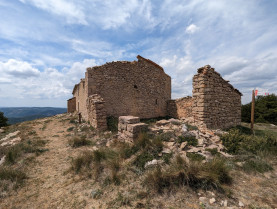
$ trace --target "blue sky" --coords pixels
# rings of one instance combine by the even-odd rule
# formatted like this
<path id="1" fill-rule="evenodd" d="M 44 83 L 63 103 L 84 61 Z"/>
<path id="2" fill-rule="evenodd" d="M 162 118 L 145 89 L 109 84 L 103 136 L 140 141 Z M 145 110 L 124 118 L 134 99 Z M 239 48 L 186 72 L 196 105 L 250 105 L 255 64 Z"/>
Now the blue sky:
<path id="1" fill-rule="evenodd" d="M 271 93 L 277 94 L 277 1 L 271 0 L 228 0 L 164 0 L 127 0 L 31 0 L 0 0 L 0 106 L 43 106 L 66 107 L 66 100 L 71 97 L 72 88 L 84 75 L 86 68 L 112 61 L 123 60 L 135 60 L 138 54 L 161 65 L 172 78 L 172 98 L 178 98 L 192 94 L 192 76 L 196 73 L 198 68 L 208 64 L 215 68 L 221 75 L 244 94 L 242 98 L 243 103 L 249 102 L 251 97 L 251 90 L 255 88 L 267 89 Z"/>

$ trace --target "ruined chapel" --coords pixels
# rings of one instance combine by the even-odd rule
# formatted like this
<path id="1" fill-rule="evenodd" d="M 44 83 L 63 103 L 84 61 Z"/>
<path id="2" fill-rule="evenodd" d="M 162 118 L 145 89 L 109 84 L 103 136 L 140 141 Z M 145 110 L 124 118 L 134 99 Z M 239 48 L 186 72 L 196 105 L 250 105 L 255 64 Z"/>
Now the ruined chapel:
<path id="1" fill-rule="evenodd" d="M 171 77 L 164 72 L 163 68 L 154 62 L 137 55 L 138 60 L 133 62 L 125 61 L 120 61 L 107 63 L 101 66 L 96 66 L 91 68 L 87 68 L 84 79 L 74 86 L 72 94 L 74 96 L 68 100 L 68 112 L 77 112 L 81 114 L 84 119 L 88 121 L 96 128 L 104 130 L 107 128 L 107 123 L 106 118 L 110 116 L 118 117 L 126 115 L 131 115 L 143 118 L 153 118 L 169 116 L 176 118 L 190 118 L 195 123 L 201 126 L 213 129 L 220 128 L 226 128 L 240 124 L 241 120 L 241 98 L 242 94 L 227 81 L 222 78 L 215 70 L 208 65 L 198 69 L 197 73 L 193 78 L 193 88 L 192 97 L 186 97 L 174 100 L 171 99 Z"/>

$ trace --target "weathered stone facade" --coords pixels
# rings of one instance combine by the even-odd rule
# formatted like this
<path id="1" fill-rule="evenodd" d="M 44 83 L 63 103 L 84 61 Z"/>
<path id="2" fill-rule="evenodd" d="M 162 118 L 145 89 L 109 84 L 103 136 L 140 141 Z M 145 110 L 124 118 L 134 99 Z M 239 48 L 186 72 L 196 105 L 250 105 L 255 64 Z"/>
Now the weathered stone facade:
<path id="1" fill-rule="evenodd" d="M 198 73 L 193 78 L 193 96 L 171 100 L 171 78 L 164 72 L 163 68 L 153 62 L 138 55 L 138 61 L 129 62 L 125 61 L 112 62 L 99 66 L 88 68 L 85 74 L 85 79 L 81 79 L 80 83 L 75 85 L 73 92 L 73 98 L 68 101 L 68 111 L 72 112 L 74 108 L 74 100 L 77 112 L 81 113 L 83 118 L 89 121 L 95 127 L 99 129 L 103 129 L 107 128 L 106 121 L 106 117 L 111 116 L 118 117 L 124 115 L 130 115 L 142 118 L 154 118 L 168 116 L 176 118 L 192 118 L 193 122 L 200 126 L 213 129 L 220 128 L 226 128 L 240 124 L 241 119 L 241 93 L 225 80 L 208 65 L 198 69 Z"/>
<path id="2" fill-rule="evenodd" d="M 91 117 L 95 117 L 94 113 L 88 112 L 91 108 L 92 103 L 88 102 L 89 96 L 97 94 L 102 98 L 106 116 L 111 116 L 118 117 L 122 115 L 133 115 L 142 118 L 149 118 L 162 117 L 167 115 L 167 101 L 171 99 L 171 78 L 164 71 L 162 67 L 151 61 L 140 56 L 137 56 L 138 60 L 132 62 L 122 61 L 107 63 L 103 65 L 90 68 L 87 68 L 85 79 L 81 79 L 80 83 L 76 85 L 73 90 L 73 95 L 76 99 L 76 108 L 77 112 L 81 113 L 84 119 L 91 121 Z M 92 124 L 96 124 L 93 121 Z"/>
<path id="3" fill-rule="evenodd" d="M 72 113 L 76 111 L 76 97 L 74 97 L 68 100 L 67 101 L 67 111 L 68 113 Z"/>
<path id="4" fill-rule="evenodd" d="M 198 73 L 193 77 L 193 114 L 195 121 L 198 121 L 201 125 L 211 129 L 220 128 L 222 129 L 237 125 L 239 125 L 241 121 L 241 98 L 242 94 L 236 89 L 227 81 L 222 78 L 219 73 L 215 72 L 214 68 L 212 68 L 208 65 L 198 69 Z"/>
<path id="5" fill-rule="evenodd" d="M 192 112 L 192 108 L 194 103 L 193 102 L 193 98 L 189 96 L 187 97 L 185 97 L 174 100 L 169 100 L 167 105 L 168 112 L 168 116 L 170 116 L 174 118 L 182 118 L 191 117 L 193 116 Z"/>

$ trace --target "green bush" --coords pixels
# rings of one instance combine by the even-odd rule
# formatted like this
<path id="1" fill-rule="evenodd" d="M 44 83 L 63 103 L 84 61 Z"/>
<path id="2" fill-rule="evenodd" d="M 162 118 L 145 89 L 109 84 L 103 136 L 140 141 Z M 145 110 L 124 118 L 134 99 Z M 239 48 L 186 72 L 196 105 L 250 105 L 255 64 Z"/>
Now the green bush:
<path id="1" fill-rule="evenodd" d="M 277 125 L 277 97 L 274 93 L 270 95 L 266 96 L 258 96 L 255 100 L 255 112 L 254 116 L 255 122 L 268 123 L 272 123 L 276 125 Z M 241 113 L 243 122 L 248 122 L 249 124 L 251 117 L 251 103 L 249 103 L 245 105 L 242 105 L 242 109 Z"/>
<path id="2" fill-rule="evenodd" d="M 116 117 L 111 116 L 107 117 L 107 124 L 108 130 L 112 132 L 112 133 L 116 133 L 118 130 L 118 118 Z"/>
<path id="3" fill-rule="evenodd" d="M 178 136 L 177 142 L 179 143 L 186 142 L 187 142 L 187 146 L 196 146 L 198 145 L 198 141 L 195 136 Z"/>
<path id="4" fill-rule="evenodd" d="M 248 172 L 249 173 L 253 172 L 255 173 L 257 172 L 262 173 L 273 170 L 272 166 L 267 163 L 264 161 L 258 158 L 254 159 L 250 159 L 244 162 L 242 167 L 244 171 Z"/>
<path id="5" fill-rule="evenodd" d="M 232 154 L 237 154 L 241 152 L 249 152 L 255 154 L 256 154 L 262 151 L 266 151 L 275 154 L 277 153 L 277 138 L 273 136 L 269 135 L 257 136 L 244 134 L 242 131 L 237 128 L 234 128 L 229 131 L 229 133 L 222 136 L 221 139 L 228 152 Z"/>
<path id="6" fill-rule="evenodd" d="M 171 166 L 167 169 L 162 169 L 158 166 L 154 171 L 150 171 L 147 175 L 144 182 L 146 186 L 150 189 L 152 189 L 156 192 L 161 193 L 166 189 L 170 190 L 174 187 L 178 187 L 182 186 L 187 185 L 193 188 L 201 188 L 206 189 L 213 188 L 222 190 L 222 184 L 231 184 L 232 180 L 229 173 L 229 169 L 226 164 L 224 160 L 219 158 L 215 158 L 211 161 L 206 163 L 192 162 L 190 164 L 186 164 L 185 160 L 181 157 L 177 156 Z"/>
<path id="7" fill-rule="evenodd" d="M 21 170 L 9 168 L 7 167 L 1 167 L 0 170 L 0 180 L 9 180 L 13 182 L 15 182 L 19 184 L 23 183 L 23 180 L 27 178 L 27 175 L 23 172 Z"/>
<path id="8" fill-rule="evenodd" d="M 0 128 L 9 125 L 7 124 L 8 118 L 5 117 L 3 112 L 0 112 Z"/>

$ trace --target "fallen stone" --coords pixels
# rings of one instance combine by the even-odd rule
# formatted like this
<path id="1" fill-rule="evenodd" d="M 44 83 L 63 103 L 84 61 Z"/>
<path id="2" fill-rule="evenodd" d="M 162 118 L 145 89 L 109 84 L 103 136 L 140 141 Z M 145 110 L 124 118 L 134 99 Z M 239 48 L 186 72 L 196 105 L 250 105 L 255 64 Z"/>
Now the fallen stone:
<path id="1" fill-rule="evenodd" d="M 170 123 L 168 120 L 160 120 L 156 122 L 157 127 L 158 126 L 161 126 L 166 125 Z"/>
<path id="2" fill-rule="evenodd" d="M 207 198 L 205 197 L 199 197 L 199 201 L 203 203 L 207 201 Z"/>
<path id="3" fill-rule="evenodd" d="M 211 198 L 209 201 L 211 205 L 212 204 L 216 202 L 215 198 Z"/>
<path id="4" fill-rule="evenodd" d="M 0 140 L 1 141 L 5 141 L 12 137 L 16 136 L 20 131 L 17 131 L 10 133 Z"/>
<path id="5" fill-rule="evenodd" d="M 0 167 L 5 161 L 6 156 L 4 155 L 0 160 Z"/>
<path id="6" fill-rule="evenodd" d="M 153 159 L 152 161 L 146 162 L 146 163 L 144 167 L 146 169 L 150 167 L 163 164 L 165 162 L 163 160 L 159 160 Z"/>
<path id="7" fill-rule="evenodd" d="M 183 124 L 181 129 L 183 133 L 184 132 L 188 132 L 188 129 L 186 125 L 184 124 Z"/>
<path id="8" fill-rule="evenodd" d="M 146 132 L 148 129 L 148 125 L 145 123 L 138 123 L 134 124 L 128 124 L 127 127 L 127 131 L 132 132 L 130 133 L 136 134 L 142 132 Z"/>
<path id="9" fill-rule="evenodd" d="M 0 129 L 0 133 L 3 133 L 5 131 L 2 129 Z"/>
<path id="10" fill-rule="evenodd" d="M 170 154 L 172 151 L 171 150 L 167 148 L 163 148 L 162 153 L 166 154 Z"/>
<path id="11" fill-rule="evenodd" d="M 244 207 L 244 205 L 240 200 L 239 203 L 239 207 Z"/>
<path id="12" fill-rule="evenodd" d="M 186 146 L 188 142 L 186 141 L 184 142 L 182 142 L 180 146 L 180 149 L 183 150 Z"/>
<path id="13" fill-rule="evenodd" d="M 194 147 L 193 147 L 190 149 L 186 151 L 190 153 L 200 152 L 201 150 L 201 149 Z"/>
<path id="14" fill-rule="evenodd" d="M 16 138 L 11 139 L 13 140 L 3 142 L 1 145 L 2 146 L 13 145 L 22 140 L 21 139 L 20 137 L 16 137 Z"/>
<path id="15" fill-rule="evenodd" d="M 169 118 L 169 122 L 174 125 L 181 125 L 181 121 L 177 119 L 171 118 L 170 120 Z"/>
<path id="16" fill-rule="evenodd" d="M 175 142 L 163 142 L 166 147 L 171 148 L 174 146 Z"/>
<path id="17" fill-rule="evenodd" d="M 233 156 L 227 153 L 220 151 L 219 153 L 223 155 L 223 156 L 228 158 L 232 158 Z"/>
<path id="18" fill-rule="evenodd" d="M 123 123 L 130 124 L 138 123 L 140 122 L 140 118 L 139 117 L 131 116 L 120 116 L 119 119 L 119 123 Z"/>

